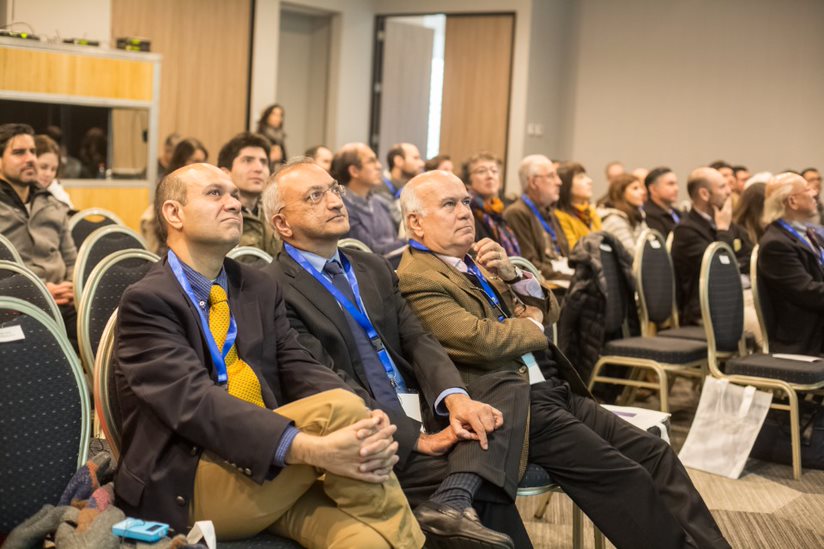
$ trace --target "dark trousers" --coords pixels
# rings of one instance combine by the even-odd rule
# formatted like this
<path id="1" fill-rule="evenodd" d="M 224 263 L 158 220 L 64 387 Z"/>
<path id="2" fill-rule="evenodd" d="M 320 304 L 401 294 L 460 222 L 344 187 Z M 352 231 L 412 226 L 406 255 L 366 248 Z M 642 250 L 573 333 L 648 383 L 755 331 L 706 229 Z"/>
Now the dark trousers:
<path id="1" fill-rule="evenodd" d="M 631 425 L 588 398 L 571 393 L 567 384 L 551 380 L 531 386 L 531 408 L 529 461 L 542 466 L 618 549 L 699 547 L 704 548 L 730 548 L 677 456 L 666 442 Z"/>
<path id="2" fill-rule="evenodd" d="M 435 457 L 412 452 L 402 468 L 396 467 L 395 472 L 412 508 L 427 500 L 449 474 L 463 472 L 476 474 L 485 480 L 473 503 L 485 527 L 510 535 L 518 549 L 533 547 L 514 503 L 519 477 L 521 456 L 524 444 L 528 406 L 528 387 L 520 376 L 513 372 L 497 372 L 480 378 L 467 386 L 467 390 L 473 399 L 489 404 L 502 412 L 504 417 L 504 425 L 489 435 L 489 449 L 484 451 L 476 441 L 458 442 L 447 455 Z"/>
<path id="3" fill-rule="evenodd" d="M 79 350 L 77 334 L 77 312 L 74 304 L 68 304 L 66 305 L 60 305 L 59 308 L 65 326 L 68 339 L 74 350 L 79 354 Z"/>

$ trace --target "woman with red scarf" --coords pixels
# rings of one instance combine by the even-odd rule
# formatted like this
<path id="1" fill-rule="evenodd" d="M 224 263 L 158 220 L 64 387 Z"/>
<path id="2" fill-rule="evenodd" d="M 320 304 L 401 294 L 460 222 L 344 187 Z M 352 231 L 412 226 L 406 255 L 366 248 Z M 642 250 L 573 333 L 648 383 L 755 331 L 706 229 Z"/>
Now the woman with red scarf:
<path id="1" fill-rule="evenodd" d="M 601 219 L 590 202 L 593 194 L 592 181 L 581 164 L 573 162 L 565 162 L 560 165 L 557 170 L 562 183 L 560 190 L 556 213 L 559 224 L 567 238 L 570 250 L 574 248 L 578 240 L 589 233 L 602 230 L 602 224 Z"/>
<path id="2" fill-rule="evenodd" d="M 504 204 L 499 195 L 501 184 L 501 162 L 490 153 L 482 152 L 473 156 L 463 164 L 463 179 L 472 197 L 471 208 L 475 219 L 476 241 L 485 238 L 490 238 L 502 245 L 508 256 L 520 256 L 520 247 L 513 232 L 507 225 L 502 216 Z"/>

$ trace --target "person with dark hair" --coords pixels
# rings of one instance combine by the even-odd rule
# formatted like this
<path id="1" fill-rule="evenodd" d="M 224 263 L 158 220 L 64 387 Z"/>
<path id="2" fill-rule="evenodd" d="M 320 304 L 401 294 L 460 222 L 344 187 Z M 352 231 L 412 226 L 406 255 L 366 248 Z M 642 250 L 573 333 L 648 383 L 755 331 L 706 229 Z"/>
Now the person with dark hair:
<path id="1" fill-rule="evenodd" d="M 392 201 L 384 196 L 379 189 L 383 187 L 381 165 L 374 151 L 363 143 L 350 143 L 343 146 L 335 155 L 332 162 L 331 175 L 348 190 L 343 199 L 349 218 L 350 229 L 347 236 L 359 240 L 368 246 L 372 251 L 385 257 L 396 267 L 400 259 L 400 255 L 406 247 L 406 241 L 398 237 L 398 227 L 392 216 Z"/>
<path id="2" fill-rule="evenodd" d="M 166 173 L 171 173 L 184 166 L 195 163 L 202 163 L 208 160 L 208 152 L 204 145 L 196 138 L 179 139 L 171 152 L 166 168 Z M 160 255 L 166 252 L 165 237 L 157 220 L 154 207 L 150 205 L 143 213 L 140 219 L 141 232 L 148 250 Z"/>
<path id="3" fill-rule="evenodd" d="M 166 136 L 164 141 L 162 154 L 158 157 L 157 176 L 157 183 L 166 173 L 170 173 L 174 170 L 169 169 L 176 146 L 182 140 L 182 136 L 178 132 L 173 132 Z"/>
<path id="4" fill-rule="evenodd" d="M 642 182 L 634 175 L 625 173 L 614 177 L 609 186 L 607 196 L 598 212 L 602 220 L 602 230 L 611 234 L 621 243 L 629 254 L 634 257 L 636 245 L 642 231 L 647 228 L 643 206 L 646 195 L 646 191 Z"/>
<path id="5" fill-rule="evenodd" d="M 72 277 L 77 251 L 68 226 L 68 208 L 50 193 L 37 185 L 36 150 L 33 128 L 25 124 L 12 123 L 0 125 L 0 233 L 8 239 L 15 248 L 26 266 L 43 281 L 60 309 L 64 319 L 68 336 L 76 349 L 76 313 L 73 305 L 74 293 Z"/>
<path id="6" fill-rule="evenodd" d="M 288 158 L 285 142 L 288 135 L 284 132 L 285 110 L 280 104 L 275 103 L 267 107 L 263 112 L 257 124 L 257 133 L 262 135 L 271 142 L 278 142 L 281 146 L 283 159 Z"/>
<path id="7" fill-rule="evenodd" d="M 733 167 L 733 171 L 736 179 L 736 184 L 735 184 L 738 194 L 741 195 L 746 187 L 746 182 L 752 175 L 746 166 L 738 165 Z"/>
<path id="8" fill-rule="evenodd" d="M 501 161 L 495 156 L 488 152 L 479 152 L 474 155 L 464 162 L 462 166 L 463 180 L 467 187 L 472 198 L 470 206 L 475 220 L 476 239 L 489 238 L 502 245 L 509 255 L 521 255 L 521 249 L 516 236 L 503 217 L 504 204 L 500 197 L 501 183 Z"/>
<path id="9" fill-rule="evenodd" d="M 647 226 L 658 231 L 666 238 L 673 229 L 681 220 L 683 214 L 674 208 L 678 197 L 678 180 L 674 172 L 669 167 L 656 167 L 648 173 L 644 181 L 647 191 L 647 200 L 644 206 L 645 218 Z"/>
<path id="10" fill-rule="evenodd" d="M 545 279 L 555 287 L 567 286 L 573 272 L 569 267 L 567 260 L 569 249 L 567 241 L 554 212 L 554 207 L 558 200 L 561 183 L 554 163 L 544 155 L 530 155 L 522 159 L 518 173 L 523 195 L 504 210 L 503 217 L 516 236 L 521 249 L 522 256 L 534 264 L 541 272 Z"/>
<path id="11" fill-rule="evenodd" d="M 60 148 L 56 142 L 46 135 L 41 134 L 35 136 L 35 144 L 37 156 L 37 182 L 39 187 L 47 190 L 56 198 L 66 205 L 70 211 L 75 210 L 70 197 L 57 178 L 57 174 L 60 172 L 61 164 Z"/>
<path id="12" fill-rule="evenodd" d="M 192 164 L 167 175 L 157 188 L 155 205 L 167 237 L 168 253 L 123 294 L 119 308 L 114 355 L 114 383 L 123 421 L 121 453 L 114 484 L 116 503 L 130 517 L 167 522 L 177 532 L 187 532 L 195 521 L 211 520 L 218 542 L 250 538 L 266 531 L 297 540 L 302 547 L 354 547 L 419 549 L 425 541 L 392 470 L 397 460 L 393 426 L 383 411 L 367 409 L 362 399 L 335 374 L 312 358 L 299 342 L 287 319 L 283 289 L 258 269 L 224 257 L 241 240 L 242 226 L 240 193 L 227 172 L 207 164 Z"/>
<path id="13" fill-rule="evenodd" d="M 68 154 L 66 147 L 63 141 L 63 133 L 61 127 L 54 125 L 48 125 L 43 133 L 54 140 L 60 148 L 60 170 L 56 176 L 62 179 L 75 179 L 79 178 L 82 170 L 82 164 L 78 159 Z"/>
<path id="14" fill-rule="evenodd" d="M 756 182 L 745 188 L 738 203 L 734 209 L 733 214 L 733 220 L 746 231 L 749 238 L 752 242 L 758 242 L 764 234 L 763 216 L 764 208 L 766 183 Z"/>
<path id="15" fill-rule="evenodd" d="M 334 154 L 330 149 L 323 145 L 317 145 L 310 148 L 305 151 L 305 156 L 311 158 L 326 171 L 330 173 L 332 161 Z"/>
<path id="16" fill-rule="evenodd" d="M 766 187 L 764 212 L 765 232 L 759 243 L 757 270 L 764 291 L 760 297 L 771 305 L 768 310 L 773 314 L 764 317 L 769 338 L 770 352 L 824 356 L 824 256 L 824 241 L 809 223 L 817 214 L 814 188 L 803 177 L 793 174 L 783 173 L 772 178 Z"/>
<path id="17" fill-rule="evenodd" d="M 217 166 L 232 177 L 233 183 L 238 187 L 242 204 L 243 232 L 239 245 L 256 247 L 273 256 L 279 248 L 279 242 L 266 221 L 260 203 L 260 198 L 270 175 L 270 155 L 271 142 L 260 133 L 241 132 L 228 141 L 219 152 Z"/>
<path id="18" fill-rule="evenodd" d="M 689 213 L 675 228 L 671 253 L 675 272 L 676 284 L 676 295 L 681 323 L 685 325 L 698 324 L 701 319 L 701 311 L 699 299 L 699 281 L 702 258 L 707 246 L 716 241 L 722 241 L 730 245 L 737 257 L 741 271 L 745 274 L 749 273 L 749 261 L 753 246 L 745 230 L 733 222 L 731 192 L 727 178 L 714 168 L 702 167 L 692 171 L 688 180 L 688 192 L 693 205 Z"/>
<path id="19" fill-rule="evenodd" d="M 424 165 L 424 171 L 441 170 L 450 172 L 454 172 L 454 166 L 449 155 L 444 154 L 440 154 L 427 160 Z"/>
<path id="20" fill-rule="evenodd" d="M 397 200 L 403 187 L 409 179 L 422 172 L 424 167 L 424 162 L 421 157 L 418 148 L 414 144 L 408 143 L 399 143 L 392 146 L 387 155 L 387 161 L 388 179 L 384 179 L 384 187 L 379 188 L 379 192 L 392 199 Z"/>
<path id="21" fill-rule="evenodd" d="M 101 179 L 106 177 L 108 165 L 108 143 L 106 134 L 104 130 L 97 127 L 92 127 L 86 132 L 81 142 L 79 153 L 79 159 L 82 165 L 80 178 Z"/>
<path id="22" fill-rule="evenodd" d="M 814 191 L 816 200 L 817 218 L 814 222 L 819 225 L 824 225 L 824 205 L 821 201 L 822 177 L 819 171 L 815 168 L 810 167 L 805 169 L 801 172 L 801 176 L 809 183 Z"/>
<path id="23" fill-rule="evenodd" d="M 602 230 L 602 223 L 600 217 L 590 202 L 592 198 L 592 180 L 587 174 L 585 168 L 578 162 L 564 162 L 558 168 L 558 174 L 561 180 L 561 185 L 558 202 L 556 208 L 556 215 L 567 240 L 570 250 L 574 248 L 579 239 L 591 232 Z"/>

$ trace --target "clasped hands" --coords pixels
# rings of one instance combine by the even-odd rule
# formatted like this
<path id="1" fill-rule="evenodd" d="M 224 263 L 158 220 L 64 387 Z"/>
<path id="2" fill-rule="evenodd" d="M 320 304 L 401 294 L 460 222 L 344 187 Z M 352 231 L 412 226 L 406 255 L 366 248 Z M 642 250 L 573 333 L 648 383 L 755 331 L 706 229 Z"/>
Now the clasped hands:
<path id="1" fill-rule="evenodd" d="M 464 394 L 450 394 L 443 400 L 449 412 L 450 425 L 437 433 L 420 435 L 415 448 L 419 453 L 436 456 L 446 454 L 459 440 L 476 440 L 484 450 L 488 449 L 488 434 L 499 428 L 503 425 L 503 414 L 495 408 L 487 404 L 473 400 Z"/>
<path id="2" fill-rule="evenodd" d="M 392 439 L 397 427 L 391 424 L 387 415 L 382 410 L 372 410 L 369 417 L 361 420 L 323 436 L 317 436 L 301 432 L 294 439 L 286 458 L 287 464 L 307 464 L 341 476 L 372 483 L 382 483 L 389 479 L 393 467 L 399 459 L 397 455 L 398 443 Z"/>
<path id="3" fill-rule="evenodd" d="M 473 244 L 472 248 L 475 252 L 475 262 L 488 271 L 496 275 L 504 281 L 513 280 L 517 275 L 515 268 L 510 261 L 504 249 L 500 244 L 489 238 L 484 238 Z M 540 324 L 543 324 L 543 313 L 540 308 L 517 302 L 512 313 L 515 318 L 531 318 Z"/>

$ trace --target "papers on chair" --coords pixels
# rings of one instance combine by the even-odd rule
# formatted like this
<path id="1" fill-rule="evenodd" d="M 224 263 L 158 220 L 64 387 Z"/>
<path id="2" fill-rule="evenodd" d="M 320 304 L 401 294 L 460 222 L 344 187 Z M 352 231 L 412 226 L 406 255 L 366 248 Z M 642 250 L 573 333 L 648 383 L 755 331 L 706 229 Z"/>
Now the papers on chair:
<path id="1" fill-rule="evenodd" d="M 211 520 L 206 520 L 204 521 L 197 521 L 186 537 L 188 544 L 192 545 L 197 543 L 202 539 L 209 549 L 217 549 L 215 528 Z"/>
<path id="2" fill-rule="evenodd" d="M 415 392 L 411 392 L 409 393 L 398 393 L 398 397 L 405 414 L 412 419 L 422 423 L 422 416 L 419 395 Z"/>
<path id="3" fill-rule="evenodd" d="M 25 339 L 25 337 L 21 326 L 17 325 L 12 325 L 14 326 L 9 326 L 0 328 L 0 343 L 3 343 L 17 341 Z"/>
<path id="4" fill-rule="evenodd" d="M 772 357 L 785 360 L 789 360 L 801 362 L 812 363 L 817 362 L 823 359 L 820 357 L 805 355 L 776 353 L 778 354 L 772 354 Z"/>
<path id="5" fill-rule="evenodd" d="M 630 407 L 602 404 L 601 406 L 638 428 L 645 431 L 652 427 L 658 427 L 661 434 L 661 438 L 669 443 L 669 437 L 666 422 L 670 418 L 671 414 L 655 410 L 646 409 L 635 407 Z"/>

